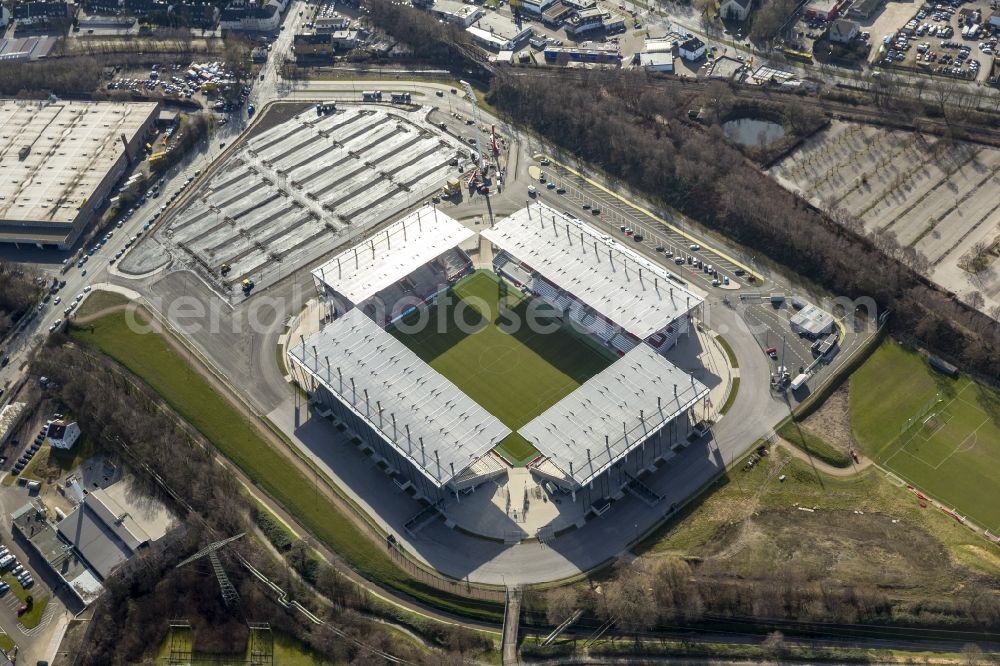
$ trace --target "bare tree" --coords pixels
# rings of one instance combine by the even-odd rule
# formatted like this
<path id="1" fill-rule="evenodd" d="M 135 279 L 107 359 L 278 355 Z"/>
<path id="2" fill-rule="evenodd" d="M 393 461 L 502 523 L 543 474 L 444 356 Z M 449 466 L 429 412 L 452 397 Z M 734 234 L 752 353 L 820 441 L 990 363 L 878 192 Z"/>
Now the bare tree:
<path id="1" fill-rule="evenodd" d="M 580 601 L 578 592 L 575 587 L 563 586 L 549 591 L 546 595 L 546 615 L 548 622 L 552 625 L 557 626 L 567 619 L 579 606 Z"/>

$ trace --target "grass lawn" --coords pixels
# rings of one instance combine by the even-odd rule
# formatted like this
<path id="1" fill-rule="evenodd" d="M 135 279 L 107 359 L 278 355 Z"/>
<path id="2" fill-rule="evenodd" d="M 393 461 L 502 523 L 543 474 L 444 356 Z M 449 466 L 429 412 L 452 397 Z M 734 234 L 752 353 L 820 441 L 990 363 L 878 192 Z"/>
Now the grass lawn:
<path id="1" fill-rule="evenodd" d="M 815 471 L 807 462 L 792 458 L 782 450 L 775 450 L 748 472 L 738 466 L 632 551 L 638 554 L 674 554 L 712 560 L 712 570 L 724 575 L 752 578 L 777 562 L 792 563 L 812 580 L 839 580 L 887 587 L 903 597 L 911 594 L 931 596 L 960 594 L 958 580 L 973 580 L 967 570 L 953 565 L 954 560 L 990 576 L 1000 576 L 1000 559 L 987 542 L 940 511 L 921 508 L 909 490 L 892 484 L 874 467 L 849 477 L 833 477 Z M 814 512 L 800 511 L 799 507 L 810 507 Z"/>
<path id="2" fill-rule="evenodd" d="M 851 424 L 855 439 L 876 462 L 990 530 L 1000 532 L 1000 502 L 995 501 L 1000 492 L 1000 395 L 965 377 L 952 379 L 931 369 L 923 356 L 892 341 L 885 341 L 851 378 L 850 391 Z"/>
<path id="3" fill-rule="evenodd" d="M 14 649 L 15 645 L 13 640 L 5 633 L 0 633 L 0 647 L 3 651 L 8 653 Z"/>
<path id="4" fill-rule="evenodd" d="M 778 430 L 778 434 L 783 438 L 800 449 L 835 467 L 846 468 L 851 464 L 851 458 L 847 453 L 831 445 L 823 439 L 801 427 L 799 423 L 790 420 Z"/>
<path id="5" fill-rule="evenodd" d="M 291 636 L 277 631 L 273 633 L 274 663 L 283 666 L 332 666 L 333 662 L 329 661 L 318 655 L 310 648 Z M 202 658 L 207 662 L 223 664 L 228 663 L 248 663 L 250 646 L 248 641 L 246 648 L 247 653 L 220 654 L 199 652 L 195 646 L 190 632 L 179 630 L 174 630 L 181 632 L 175 637 L 177 644 L 191 650 L 195 659 Z M 158 647 L 155 653 L 156 662 L 165 662 L 170 655 L 171 636 L 168 632 L 167 638 Z"/>
<path id="6" fill-rule="evenodd" d="M 10 585 L 10 590 L 8 594 L 13 593 L 23 604 L 29 595 L 33 596 L 34 602 L 32 608 L 18 619 L 21 624 L 27 629 L 31 629 L 37 626 L 40 622 L 45 609 L 49 601 L 49 597 L 43 594 L 39 594 L 37 589 L 34 587 L 30 590 L 23 587 L 14 575 L 8 572 L 2 575 L 2 580 Z"/>
<path id="7" fill-rule="evenodd" d="M 610 365 L 617 358 L 564 328 L 548 333 L 533 332 L 523 325 L 511 334 L 500 328 L 510 319 L 499 313 L 499 305 L 506 288 L 492 273 L 477 272 L 456 285 L 452 293 L 454 303 L 445 302 L 431 307 L 428 326 L 422 330 L 407 333 L 395 327 L 391 332 L 425 361 L 512 430 L 517 430 L 577 388 L 580 384 Z M 514 465 L 526 464 L 539 453 L 515 431 L 497 447 L 497 451 Z M 530 300 L 511 287 L 507 297 L 510 311 L 523 323 Z M 476 332 L 470 332 L 455 324 L 459 317 Z M 448 322 L 446 330 L 440 333 L 435 324 L 440 321 Z M 415 314 L 403 322 L 401 327 L 411 324 L 420 316 Z M 483 302 L 490 312 L 482 312 Z"/>
<path id="8" fill-rule="evenodd" d="M 292 462 L 270 444 L 246 418 L 185 362 L 160 335 L 154 333 L 138 334 L 128 328 L 124 312 L 116 312 L 94 321 L 83 328 L 72 328 L 69 333 L 76 342 L 92 345 L 122 364 L 144 381 L 155 391 L 183 418 L 198 430 L 274 499 L 279 502 L 318 538 L 365 576 L 443 609 L 496 621 L 503 608 L 468 607 L 462 598 L 448 595 L 412 579 L 392 562 L 380 547 L 363 534 L 335 505 L 315 493 Z"/>
<path id="9" fill-rule="evenodd" d="M 111 307 L 128 303 L 129 299 L 123 295 L 116 292 L 111 292 L 100 290 L 95 290 L 89 294 L 74 314 L 75 317 L 86 317 Z"/>

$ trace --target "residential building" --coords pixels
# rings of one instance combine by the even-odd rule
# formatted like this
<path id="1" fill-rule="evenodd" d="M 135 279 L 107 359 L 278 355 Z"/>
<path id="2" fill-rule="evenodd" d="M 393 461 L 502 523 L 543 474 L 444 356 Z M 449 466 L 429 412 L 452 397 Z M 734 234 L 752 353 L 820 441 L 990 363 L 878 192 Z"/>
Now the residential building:
<path id="1" fill-rule="evenodd" d="M 733 21 L 745 21 L 749 17 L 753 4 L 753 0 L 723 0 L 720 6 L 719 14 L 723 19 Z"/>
<path id="2" fill-rule="evenodd" d="M 313 30 L 318 33 L 325 32 L 333 32 L 349 28 L 350 24 L 350 20 L 345 16 L 334 14 L 336 15 L 317 17 L 313 23 Z"/>
<path id="3" fill-rule="evenodd" d="M 221 11 L 219 26 L 223 31 L 269 33 L 277 32 L 280 26 L 281 18 L 278 6 L 274 4 L 269 4 L 262 6 L 240 2 L 231 4 Z"/>
<path id="4" fill-rule="evenodd" d="M 679 45 L 678 50 L 680 56 L 686 60 L 691 61 L 696 61 L 704 56 L 706 47 L 704 42 L 696 37 L 692 37 Z"/>
<path id="5" fill-rule="evenodd" d="M 846 19 L 836 19 L 831 23 L 829 31 L 829 38 L 831 42 L 842 43 L 850 43 L 860 33 L 860 26 L 857 22 Z"/>
<path id="6" fill-rule="evenodd" d="M 19 22 L 62 19 L 67 20 L 72 16 L 72 4 L 58 0 L 31 0 L 19 2 L 15 1 L 13 5 L 13 18 Z"/>
<path id="7" fill-rule="evenodd" d="M 333 53 L 333 47 L 330 33 L 311 33 L 307 34 L 296 34 L 293 39 L 293 51 L 297 59 L 315 59 L 319 58 L 328 59 L 332 59 Z"/>
<path id="8" fill-rule="evenodd" d="M 50 446 L 57 449 L 66 450 L 71 449 L 78 439 L 81 433 L 81 430 L 76 422 L 68 422 L 64 420 L 56 420 L 50 422 L 47 427 L 46 439 Z"/>

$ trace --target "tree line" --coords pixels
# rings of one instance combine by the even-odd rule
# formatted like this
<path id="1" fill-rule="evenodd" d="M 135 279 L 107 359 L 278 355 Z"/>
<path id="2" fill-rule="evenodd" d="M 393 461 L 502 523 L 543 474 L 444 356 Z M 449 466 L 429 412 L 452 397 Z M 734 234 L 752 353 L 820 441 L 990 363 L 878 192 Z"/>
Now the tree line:
<path id="1" fill-rule="evenodd" d="M 0 340 L 7 334 L 20 318 L 38 301 L 40 288 L 37 282 L 37 272 L 26 268 L 22 265 L 0 260 Z"/>
<path id="2" fill-rule="evenodd" d="M 652 199 L 665 204 L 840 295 L 853 298 L 870 297 L 894 312 L 891 322 L 892 331 L 994 381 L 1000 376 L 1000 330 L 996 322 L 933 285 L 927 278 L 928 261 L 911 247 L 900 245 L 890 232 L 866 233 L 859 220 L 832 218 L 771 180 L 729 143 L 717 125 L 706 129 L 695 126 L 686 119 L 690 97 L 661 90 L 642 73 L 592 71 L 569 78 L 550 76 L 494 76 L 487 99 L 509 120 L 527 126 L 541 136 Z"/>

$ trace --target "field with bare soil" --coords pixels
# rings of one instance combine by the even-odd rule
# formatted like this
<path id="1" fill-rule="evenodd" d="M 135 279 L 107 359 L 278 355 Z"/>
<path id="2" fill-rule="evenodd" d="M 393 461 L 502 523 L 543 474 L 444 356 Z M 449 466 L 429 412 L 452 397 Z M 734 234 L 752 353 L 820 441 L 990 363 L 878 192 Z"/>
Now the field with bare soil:
<path id="1" fill-rule="evenodd" d="M 866 231 L 890 234 L 901 246 L 913 248 L 926 259 L 928 273 L 937 283 L 987 312 L 1000 312 L 1000 202 L 994 194 L 1000 186 L 1000 149 L 952 141 L 918 133 L 886 130 L 874 127 L 835 121 L 770 170 L 771 177 L 849 225 L 856 225 Z"/>

